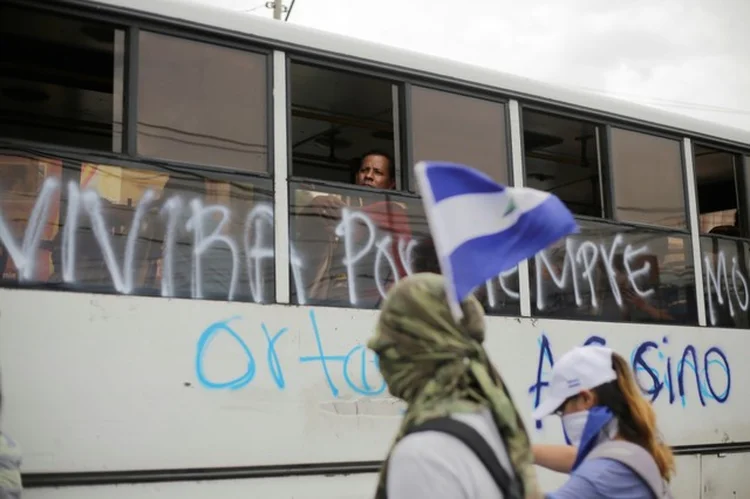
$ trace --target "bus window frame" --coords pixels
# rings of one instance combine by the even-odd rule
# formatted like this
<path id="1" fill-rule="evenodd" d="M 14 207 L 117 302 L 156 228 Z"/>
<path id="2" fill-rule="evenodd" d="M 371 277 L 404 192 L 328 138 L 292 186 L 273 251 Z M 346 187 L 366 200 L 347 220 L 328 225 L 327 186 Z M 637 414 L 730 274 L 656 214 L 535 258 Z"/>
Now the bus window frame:
<path id="1" fill-rule="evenodd" d="M 408 98 L 404 104 L 407 111 L 407 120 L 404 125 L 408 130 L 408 140 L 406 144 L 408 161 L 407 168 L 413 168 L 414 163 L 413 140 L 412 130 L 414 125 L 411 94 L 414 86 L 430 90 L 447 93 L 462 97 L 466 97 L 497 104 L 502 104 L 504 113 L 505 148 L 507 184 L 514 185 L 513 168 L 510 104 L 511 98 L 500 92 L 489 92 L 477 91 L 457 85 L 448 85 L 432 80 L 415 78 L 407 81 L 408 93 Z M 418 195 L 418 185 L 412 185 L 411 176 L 407 171 L 402 174 L 405 175 L 405 191 Z"/>
<path id="2" fill-rule="evenodd" d="M 174 172 L 192 174 L 205 180 L 227 183 L 249 184 L 254 185 L 259 182 L 267 185 L 273 201 L 275 194 L 273 190 L 273 179 L 266 175 L 217 170 L 213 168 L 196 168 L 195 165 L 161 160 L 123 157 L 112 154 L 101 154 L 80 152 L 71 148 L 47 147 L 27 143 L 22 145 L 17 141 L 0 141 L 0 156 L 16 154 L 34 157 L 57 159 L 63 163 L 63 175 L 66 171 L 65 163 L 81 164 L 87 163 L 97 166 L 114 167 L 132 171 L 145 171 L 163 174 Z M 62 291 L 108 295 L 122 295 L 117 290 L 99 288 L 93 289 L 74 283 L 58 282 L 40 282 L 4 281 L 0 280 L 0 289 L 32 289 L 50 291 Z M 163 298 L 157 291 L 150 293 L 134 293 L 129 296 Z M 61 209 L 59 223 L 62 228 L 66 221 L 67 211 Z M 60 202 L 67 203 L 67 189 L 60 188 Z M 219 298 L 191 298 L 190 301 L 227 301 Z M 275 304 L 275 298 L 262 304 Z M 256 302 L 233 300 L 237 303 L 254 303 Z M 277 285 L 274 279 L 274 287 Z"/>
<path id="3" fill-rule="evenodd" d="M 691 138 L 693 159 L 695 159 L 695 148 L 700 147 L 712 149 L 722 153 L 727 153 L 732 155 L 733 163 L 733 170 L 737 203 L 737 207 L 740 227 L 746 235 L 737 237 L 722 235 L 717 237 L 728 237 L 733 239 L 750 240 L 750 150 L 737 147 L 728 147 L 713 141 Z M 700 205 L 696 196 L 696 208 L 700 218 Z M 697 169 L 695 172 L 696 190 L 697 192 Z M 710 234 L 699 234 L 703 236 L 707 236 Z"/>
<path id="4" fill-rule="evenodd" d="M 333 60 L 321 57 L 314 57 L 296 52 L 285 52 L 286 58 L 286 111 L 287 133 L 287 177 L 289 181 L 298 181 L 308 183 L 319 183 L 323 185 L 340 186 L 353 185 L 298 175 L 294 174 L 293 162 L 292 121 L 292 90 L 291 65 L 298 64 L 314 68 L 379 80 L 385 82 L 398 89 L 398 124 L 394 123 L 394 149 L 393 162 L 398 157 L 402 158 L 401 165 L 395 164 L 397 186 L 401 184 L 401 189 L 394 189 L 400 193 L 405 193 L 405 166 L 407 157 L 406 152 L 406 129 L 408 125 L 404 118 L 406 108 L 403 104 L 405 83 L 402 79 L 391 73 L 374 70 L 362 65 L 347 65 L 338 60 Z M 368 188 L 375 191 L 383 189 Z"/>
<path id="5" fill-rule="evenodd" d="M 605 135 L 605 150 L 611 182 L 609 184 L 609 192 L 611 207 L 610 215 L 615 222 L 631 224 L 648 229 L 673 231 L 688 234 L 690 233 L 690 222 L 687 175 L 688 176 L 685 153 L 683 146 L 683 142 L 686 136 L 675 136 L 674 134 L 664 131 L 660 133 L 651 130 L 611 123 L 607 123 Z M 614 172 L 615 167 L 612 146 L 612 132 L 613 128 L 631 132 L 654 136 L 654 137 L 672 140 L 678 144 L 680 155 L 680 171 L 682 174 L 682 192 L 685 228 L 677 228 L 641 222 L 634 222 L 619 220 L 616 211 L 616 194 L 614 184 L 615 177 Z"/>
<path id="6" fill-rule="evenodd" d="M 521 181 L 525 187 L 527 173 L 525 148 L 523 115 L 525 110 L 557 118 L 578 121 L 591 124 L 599 131 L 597 135 L 597 158 L 598 164 L 602 214 L 600 217 L 595 217 L 583 215 L 575 215 L 576 219 L 596 221 L 615 221 L 612 215 L 612 199 L 609 195 L 612 188 L 611 178 L 610 161 L 606 145 L 606 131 L 609 123 L 598 118 L 593 115 L 581 112 L 575 112 L 550 106 L 544 106 L 519 102 L 519 112 L 521 140 L 521 149 L 522 171 L 523 177 Z"/>
<path id="7" fill-rule="evenodd" d="M 8 0 L 9 5 L 48 14 L 58 15 L 88 21 L 108 24 L 125 32 L 125 70 L 123 76 L 123 108 L 122 143 L 121 152 L 116 153 L 89 148 L 52 145 L 48 143 L 18 139 L 6 139 L 15 144 L 21 144 L 45 150 L 69 151 L 74 154 L 92 154 L 102 157 L 122 158 L 176 164 L 228 173 L 238 172 L 243 175 L 243 171 L 218 165 L 187 163 L 140 155 L 136 151 L 137 127 L 138 86 L 139 67 L 138 38 L 140 30 L 201 43 L 258 54 L 265 57 L 266 85 L 266 122 L 267 162 L 265 172 L 245 172 L 251 175 L 259 174 L 273 178 L 274 153 L 275 147 L 273 134 L 274 124 L 273 101 L 273 57 L 274 45 L 242 40 L 218 30 L 214 34 L 209 30 L 187 24 L 181 24 L 174 21 L 154 18 L 150 19 L 139 16 L 133 11 L 118 12 L 104 11 L 85 1 L 76 8 L 77 1 L 53 2 L 29 5 L 23 0 Z"/>

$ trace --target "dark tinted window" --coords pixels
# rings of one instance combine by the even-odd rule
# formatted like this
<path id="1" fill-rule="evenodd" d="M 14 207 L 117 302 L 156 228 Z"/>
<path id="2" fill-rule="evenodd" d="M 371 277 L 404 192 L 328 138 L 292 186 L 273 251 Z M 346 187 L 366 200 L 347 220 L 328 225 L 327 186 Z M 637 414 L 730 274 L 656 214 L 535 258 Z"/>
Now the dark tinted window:
<path id="1" fill-rule="evenodd" d="M 5 152 L 0 154 L 0 270 L 4 281 L 34 283 L 49 282 L 83 290 L 226 300 L 273 301 L 273 229 L 270 181 L 214 179 L 193 173 L 120 167 L 16 152 Z"/>
<path id="2" fill-rule="evenodd" d="M 682 229 L 687 229 L 685 202 L 685 194 L 681 147 L 680 141 L 628 130 L 611 128 L 611 147 L 613 181 L 615 196 L 615 216 L 616 220 Z"/>
<path id="3" fill-rule="evenodd" d="M 139 39 L 138 126 L 138 154 L 187 163 L 221 166 L 245 171 L 268 172 L 267 103 L 268 98 L 266 56 L 250 52 L 142 31 Z"/>
<path id="4" fill-rule="evenodd" d="M 433 160 L 454 162 L 468 165 L 484 172 L 502 184 L 508 184 L 508 152 L 506 142 L 506 113 L 504 104 L 427 88 L 413 86 L 411 90 L 411 115 L 412 125 L 411 136 L 414 163 L 425 160 Z M 416 186 L 412 182 L 412 190 L 416 190 Z"/>
<path id="5" fill-rule="evenodd" d="M 707 147 L 696 145 L 694 149 L 694 163 L 698 200 L 699 226 L 701 233 L 714 233 L 739 237 L 741 233 L 737 210 L 738 206 L 738 193 L 735 172 L 735 154 Z"/>
<path id="6" fill-rule="evenodd" d="M 603 217 L 602 197 L 603 187 L 600 172 L 600 159 L 598 143 L 600 135 L 599 127 L 591 123 L 577 120 L 553 116 L 534 111 L 523 110 L 523 135 L 524 143 L 526 186 L 553 193 L 562 200 L 574 214 L 596 217 Z"/>
<path id="7" fill-rule="evenodd" d="M 119 152 L 121 148 L 124 51 L 124 32 L 108 25 L 2 5 L 0 11 L 0 136 L 85 148 Z"/>
<path id="8" fill-rule="evenodd" d="M 291 63 L 289 75 L 291 92 L 291 133 L 292 171 L 294 176 L 353 184 L 363 156 L 370 151 L 380 151 L 390 156 L 392 164 L 391 173 L 397 184 L 399 175 L 398 120 L 394 118 L 398 113 L 398 88 L 390 82 L 377 78 L 297 63 Z"/>

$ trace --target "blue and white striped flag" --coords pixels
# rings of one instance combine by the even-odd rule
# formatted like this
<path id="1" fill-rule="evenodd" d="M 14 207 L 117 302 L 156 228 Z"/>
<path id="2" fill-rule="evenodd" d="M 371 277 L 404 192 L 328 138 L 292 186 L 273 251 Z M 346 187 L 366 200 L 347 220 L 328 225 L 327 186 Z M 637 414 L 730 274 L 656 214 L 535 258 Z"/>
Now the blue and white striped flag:
<path id="1" fill-rule="evenodd" d="M 446 279 L 447 293 L 454 317 L 459 321 L 463 316 L 459 303 L 477 287 L 544 249 L 564 236 L 578 231 L 578 226 L 572 214 L 557 197 L 549 193 L 529 188 L 511 188 L 498 184 L 485 174 L 463 165 L 441 162 L 421 162 L 416 165 L 417 178 L 430 229 L 442 272 Z"/>

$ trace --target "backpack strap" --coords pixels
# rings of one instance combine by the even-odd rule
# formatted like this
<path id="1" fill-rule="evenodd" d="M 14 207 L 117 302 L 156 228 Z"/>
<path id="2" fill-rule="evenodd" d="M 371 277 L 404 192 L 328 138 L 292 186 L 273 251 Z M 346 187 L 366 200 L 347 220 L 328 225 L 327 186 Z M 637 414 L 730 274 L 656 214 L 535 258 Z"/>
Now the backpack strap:
<path id="1" fill-rule="evenodd" d="M 499 461 L 496 454 L 482 436 L 471 426 L 450 417 L 442 417 L 429 420 L 408 430 L 405 435 L 419 432 L 434 431 L 445 433 L 458 439 L 471 449 L 483 464 L 506 499 L 521 499 L 522 496 L 519 483 L 511 478 Z"/>
<path id="2" fill-rule="evenodd" d="M 673 499 L 667 482 L 663 479 L 654 459 L 644 448 L 636 444 L 621 440 L 609 440 L 598 445 L 587 455 L 584 461 L 594 459 L 609 459 L 617 461 L 623 464 L 633 471 L 651 490 L 657 499 Z"/>

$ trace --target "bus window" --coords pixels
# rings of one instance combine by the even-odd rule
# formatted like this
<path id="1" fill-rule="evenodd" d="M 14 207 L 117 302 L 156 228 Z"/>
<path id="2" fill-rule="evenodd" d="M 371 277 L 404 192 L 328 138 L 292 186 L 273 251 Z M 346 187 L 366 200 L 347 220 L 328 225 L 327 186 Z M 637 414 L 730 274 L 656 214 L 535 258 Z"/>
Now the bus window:
<path id="1" fill-rule="evenodd" d="M 593 124 L 583 121 L 553 116 L 535 111 L 523 110 L 523 134 L 525 154 L 525 173 L 527 186 L 552 193 L 559 197 L 574 214 L 600 218 L 604 216 L 602 201 L 602 183 L 599 147 L 600 128 Z"/>
<path id="2" fill-rule="evenodd" d="M 554 193 L 576 214 L 599 219 L 579 219 L 581 232 L 558 241 L 529 261 L 533 316 L 650 323 L 696 324 L 697 316 L 690 236 L 685 233 L 685 223 L 680 142 L 623 130 L 612 130 L 612 156 L 614 163 L 614 204 L 610 199 L 608 182 L 603 174 L 604 127 L 583 121 L 524 109 L 523 117 L 526 176 L 526 185 Z M 660 177 L 671 177 L 676 186 L 666 186 L 664 200 L 656 196 L 652 186 L 638 187 L 635 192 L 625 192 L 624 185 L 635 184 L 639 174 Z M 666 227 L 636 227 L 611 220 L 610 202 L 613 206 L 616 220 Z"/>
<path id="3" fill-rule="evenodd" d="M 681 141 L 628 130 L 612 128 L 609 147 L 611 152 L 615 218 L 620 221 L 660 226 L 683 230 L 687 229 L 684 182 L 681 146 Z"/>
<path id="4" fill-rule="evenodd" d="M 137 152 L 141 155 L 187 163 L 225 167 L 243 171 L 264 173 L 269 171 L 267 128 L 268 116 L 267 57 L 260 54 L 142 31 L 139 40 Z"/>
<path id="5" fill-rule="evenodd" d="M 0 136 L 81 148 L 121 152 L 123 95 L 124 32 L 109 25 L 9 6 L 5 4 L 0 10 L 0 65 L 3 69 L 0 81 Z"/>
<path id="6" fill-rule="evenodd" d="M 627 226 L 606 221 L 579 220 L 581 232 L 559 241 L 530 259 L 530 269 L 533 315 L 545 317 L 645 323 L 697 324 L 694 276 L 692 270 L 692 249 L 689 235 L 682 232 Z"/>
<path id="7" fill-rule="evenodd" d="M 290 66 L 292 176 L 296 179 L 290 183 L 290 256 L 293 302 L 364 308 L 378 307 L 386 288 L 408 273 L 409 260 L 413 247 L 413 231 L 427 225 L 418 200 L 405 198 L 398 193 L 400 182 L 398 135 L 398 88 L 387 80 L 293 62 Z M 331 182 L 341 183 L 340 187 L 330 186 Z"/>
<path id="8" fill-rule="evenodd" d="M 747 242 L 738 239 L 746 234 L 740 219 L 743 214 L 738 208 L 738 182 L 736 173 L 742 157 L 733 153 L 697 144 L 693 148 L 698 205 L 701 254 L 704 277 L 704 291 L 707 321 L 709 326 L 748 328 L 750 317 L 747 312 L 748 289 L 746 284 L 749 274 L 750 262 Z"/>
<path id="9" fill-rule="evenodd" d="M 509 184 L 509 156 L 506 123 L 506 107 L 504 103 L 414 85 L 410 92 L 411 142 L 413 162 L 428 160 L 449 161 L 468 165 L 481 171 L 502 184 Z M 518 297 L 518 272 L 515 268 L 477 288 L 476 294 L 489 314 L 517 315 L 521 312 Z M 439 272 L 433 242 L 427 238 L 415 248 L 413 264 L 416 272 L 423 269 Z M 417 191 L 413 168 L 409 168 L 409 191 Z"/>
<path id="10" fill-rule="evenodd" d="M 508 153 L 506 133 L 506 117 L 505 104 L 416 86 L 411 87 L 411 142 L 414 162 L 425 160 L 434 160 L 447 161 L 465 164 L 482 171 L 502 184 L 508 184 Z M 413 173 L 410 168 L 411 191 L 416 192 Z"/>
<path id="11" fill-rule="evenodd" d="M 714 227 L 709 234 L 700 236 L 700 242 L 704 279 L 704 291 L 707 322 L 709 326 L 722 327 L 734 327 L 746 329 L 750 326 L 750 315 L 747 311 L 747 305 L 749 300 L 747 283 L 750 276 L 750 244 L 743 240 L 715 236 L 726 235 L 726 229 L 735 228 L 731 225 Z"/>
<path id="12" fill-rule="evenodd" d="M 274 288 L 272 195 L 271 180 L 208 176 L 197 172 L 124 167 L 75 160 L 71 154 L 63 159 L 22 153 L 1 152 L 0 159 L 0 222 L 10 232 L 0 234 L 0 282 L 8 283 L 64 285 L 80 291 L 206 299 L 265 302 L 273 301 Z M 43 224 L 40 232 L 34 232 L 40 216 Z M 36 257 L 32 260 L 25 258 L 30 250 Z"/>
<path id="13" fill-rule="evenodd" d="M 397 120 L 393 118 L 398 112 L 397 100 L 398 90 L 396 86 L 385 80 L 292 62 L 290 66 L 292 176 L 350 184 L 355 184 L 384 189 L 394 189 L 400 184 L 399 172 Z M 358 173 L 363 165 L 376 170 L 374 178 L 358 181 Z M 371 152 L 381 153 L 376 155 L 367 155 Z"/>
<path id="14" fill-rule="evenodd" d="M 698 204 L 700 232 L 704 234 L 713 234 L 733 236 L 738 237 L 742 235 L 738 218 L 738 193 L 735 172 L 735 166 L 736 156 L 732 153 L 698 145 L 694 149 L 694 159 Z"/>

